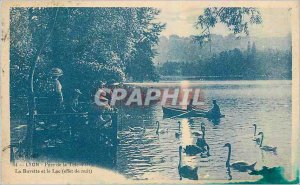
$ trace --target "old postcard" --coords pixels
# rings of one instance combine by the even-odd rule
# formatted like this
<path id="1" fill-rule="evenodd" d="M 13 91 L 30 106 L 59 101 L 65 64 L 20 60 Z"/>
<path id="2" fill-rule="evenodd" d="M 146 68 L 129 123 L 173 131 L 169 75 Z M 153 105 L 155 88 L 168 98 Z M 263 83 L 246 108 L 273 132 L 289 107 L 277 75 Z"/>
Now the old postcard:
<path id="1" fill-rule="evenodd" d="M 1 6 L 1 134 L 1 184 L 203 184 L 207 183 L 299 184 L 299 1 L 166 1 L 4 1 Z"/>

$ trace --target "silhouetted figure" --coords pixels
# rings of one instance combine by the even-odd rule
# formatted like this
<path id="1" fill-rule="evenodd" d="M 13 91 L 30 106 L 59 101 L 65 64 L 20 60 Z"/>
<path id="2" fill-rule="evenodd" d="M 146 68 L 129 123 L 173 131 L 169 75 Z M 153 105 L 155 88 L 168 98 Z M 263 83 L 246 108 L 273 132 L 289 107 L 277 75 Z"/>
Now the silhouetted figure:
<path id="1" fill-rule="evenodd" d="M 209 117 L 216 118 L 220 117 L 220 115 L 221 115 L 219 106 L 217 104 L 216 100 L 213 100 L 213 108 L 210 110 L 208 112 Z"/>
<path id="2" fill-rule="evenodd" d="M 61 69 L 57 68 L 52 68 L 50 72 L 51 77 L 50 82 L 49 97 L 50 101 L 49 101 L 53 110 L 53 112 L 60 112 L 64 109 L 63 100 L 64 102 L 62 90 L 62 86 L 59 80 L 59 77 L 63 75 L 63 71 Z"/>
<path id="3" fill-rule="evenodd" d="M 191 103 L 193 103 L 193 99 L 192 98 L 189 102 L 189 104 L 187 106 L 187 111 L 192 111 L 194 108 L 193 104 Z"/>

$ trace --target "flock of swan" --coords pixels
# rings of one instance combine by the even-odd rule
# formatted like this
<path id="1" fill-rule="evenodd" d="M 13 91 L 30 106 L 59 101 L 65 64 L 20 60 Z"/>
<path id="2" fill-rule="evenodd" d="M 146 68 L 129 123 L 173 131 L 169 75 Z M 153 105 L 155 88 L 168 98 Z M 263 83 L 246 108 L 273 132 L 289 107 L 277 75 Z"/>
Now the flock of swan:
<path id="1" fill-rule="evenodd" d="M 204 123 L 201 123 L 202 138 L 198 138 L 197 141 L 196 145 L 187 145 L 185 149 L 185 153 L 188 155 L 194 155 L 199 153 L 203 154 L 203 152 L 207 151 L 206 155 L 207 155 L 208 158 L 210 156 L 209 151 L 209 145 L 206 143 L 205 138 L 205 128 Z M 237 161 L 232 163 L 230 162 L 231 156 L 231 143 L 227 143 L 223 146 L 228 148 L 228 155 L 226 163 L 226 167 L 229 171 L 230 169 L 228 168 L 232 168 L 235 170 L 240 172 L 244 172 L 253 171 L 255 166 L 257 162 L 251 164 L 247 162 L 241 161 Z M 182 146 L 179 146 L 179 163 L 178 168 L 180 176 L 180 180 L 182 177 L 187 178 L 193 180 L 198 180 L 198 174 L 197 176 L 198 167 L 193 168 L 193 167 L 186 165 L 182 166 L 181 158 L 182 152 Z M 256 124 L 253 124 L 254 128 L 254 132 L 253 141 L 255 141 L 259 146 L 261 150 L 268 152 L 272 152 L 276 155 L 277 147 L 263 145 L 263 142 L 264 136 L 263 132 L 259 132 L 256 136 L 257 126 Z M 198 132 L 194 132 L 192 133 L 196 136 L 200 136 Z"/>
<path id="2" fill-rule="evenodd" d="M 179 145 L 179 159 L 178 170 L 180 177 L 180 179 L 185 178 L 192 180 L 198 180 L 198 167 L 192 167 L 188 165 L 182 165 L 182 153 L 185 153 L 186 155 L 193 156 L 200 154 L 201 157 L 210 157 L 210 148 L 208 144 L 205 139 L 205 131 L 206 133 L 205 124 L 201 121 L 201 132 L 195 131 L 191 133 L 197 137 L 196 145 L 186 145 L 185 148 Z M 253 171 L 255 166 L 257 162 L 251 163 L 246 162 L 242 161 L 237 161 L 232 163 L 230 162 L 231 156 L 231 148 L 232 148 L 230 143 L 226 143 L 223 147 L 228 147 L 228 154 L 226 163 L 226 167 L 230 172 L 230 168 L 240 172 L 244 172 Z M 271 152 L 276 155 L 277 147 L 272 146 L 263 145 L 264 134 L 261 130 L 258 134 L 256 134 L 257 130 L 257 125 L 253 124 L 254 128 L 254 132 L 253 139 L 262 151 Z M 160 121 L 156 121 L 157 127 L 155 132 L 157 135 L 167 133 L 169 129 L 160 129 Z M 129 131 L 147 132 L 145 126 L 143 127 L 129 127 Z M 178 121 L 178 131 L 175 132 L 175 137 L 178 138 L 181 136 L 181 123 L 182 122 Z"/>

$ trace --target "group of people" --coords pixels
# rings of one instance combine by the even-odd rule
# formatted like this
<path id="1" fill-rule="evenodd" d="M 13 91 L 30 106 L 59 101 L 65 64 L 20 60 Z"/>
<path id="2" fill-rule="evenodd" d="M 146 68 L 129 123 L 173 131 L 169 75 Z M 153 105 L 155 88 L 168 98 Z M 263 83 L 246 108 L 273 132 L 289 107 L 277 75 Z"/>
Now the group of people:
<path id="1" fill-rule="evenodd" d="M 67 104 L 64 98 L 62 90 L 62 86 L 59 80 L 59 76 L 60 78 L 63 74 L 63 72 L 61 69 L 57 68 L 52 68 L 50 72 L 50 79 L 48 84 L 49 88 L 48 95 L 50 106 L 52 109 L 54 113 L 67 111 L 70 112 L 79 112 L 80 110 L 79 102 L 79 98 L 82 93 L 79 89 L 74 89 L 71 95 L 70 101 Z"/>
<path id="2" fill-rule="evenodd" d="M 79 89 L 74 89 L 70 97 L 71 97 L 67 104 L 65 104 L 63 95 L 62 90 L 62 86 L 59 80 L 59 76 L 60 78 L 63 74 L 63 71 L 61 69 L 57 68 L 53 68 L 50 73 L 51 74 L 50 85 L 50 97 L 52 105 L 54 112 L 59 112 L 67 109 L 67 111 L 74 112 L 80 112 L 79 98 L 82 93 Z M 101 81 L 97 83 L 95 83 L 96 88 L 95 86 L 96 91 L 93 96 L 94 96 L 94 100 L 99 100 L 99 102 L 104 106 L 95 105 L 97 106 L 93 106 L 100 111 L 107 110 L 112 111 L 113 109 L 110 104 L 112 94 L 111 90 L 108 92 L 104 90 L 106 83 L 105 83 Z M 213 100 L 213 106 L 206 114 L 210 116 L 211 117 L 218 117 L 221 115 L 219 106 L 218 105 L 216 101 L 217 100 Z M 193 100 L 192 98 L 187 106 L 187 111 L 191 111 L 195 108 L 193 105 Z M 111 89 L 113 84 L 111 84 L 107 86 Z M 64 106 L 67 105 L 67 107 Z"/>
<path id="3" fill-rule="evenodd" d="M 53 112 L 72 112 L 76 113 L 81 111 L 81 107 L 79 103 L 79 99 L 82 94 L 82 92 L 78 89 L 74 89 L 71 93 L 68 100 L 66 102 L 63 95 L 62 86 L 59 80 L 59 78 L 63 75 L 63 71 L 61 69 L 57 68 L 52 68 L 50 72 L 50 78 L 48 88 L 49 86 L 48 97 L 50 100 L 50 105 L 52 108 Z M 102 101 L 105 106 L 101 107 L 98 106 L 99 109 L 112 110 L 112 108 L 109 103 L 111 99 L 111 93 L 109 93 L 103 90 L 106 84 L 101 81 L 96 84 L 97 85 L 96 90 L 99 91 L 98 97 L 97 97 L 101 103 Z M 93 96 L 96 96 L 96 93 L 94 93 Z M 94 102 L 94 98 L 92 101 Z"/>
<path id="4" fill-rule="evenodd" d="M 104 127 L 109 127 L 111 122 L 111 116 L 108 114 L 103 114 L 104 111 L 112 111 L 114 110 L 109 103 L 111 99 L 111 93 L 107 92 L 103 90 L 106 84 L 102 82 L 95 83 L 97 92 L 100 94 L 94 93 L 92 96 L 92 103 L 83 109 L 79 102 L 80 97 L 83 93 L 79 89 L 75 89 L 70 93 L 69 99 L 65 100 L 63 95 L 62 86 L 59 79 L 63 74 L 62 70 L 58 68 L 53 68 L 50 72 L 50 78 L 48 87 L 49 87 L 48 95 L 49 101 L 49 106 L 52 113 L 72 113 L 89 112 L 90 119 L 97 127 L 107 125 Z M 97 98 L 105 105 L 101 106 L 96 105 L 94 99 Z"/>

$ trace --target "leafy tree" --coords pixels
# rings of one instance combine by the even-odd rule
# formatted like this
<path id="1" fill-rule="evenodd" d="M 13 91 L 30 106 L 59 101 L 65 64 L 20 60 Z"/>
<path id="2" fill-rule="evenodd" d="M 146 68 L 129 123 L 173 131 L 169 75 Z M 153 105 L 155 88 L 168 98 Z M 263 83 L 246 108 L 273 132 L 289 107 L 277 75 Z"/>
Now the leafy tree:
<path id="1" fill-rule="evenodd" d="M 225 7 L 218 8 L 214 7 L 212 8 L 205 8 L 203 14 L 199 16 L 195 24 L 197 29 L 201 29 L 202 31 L 198 36 L 194 36 L 194 40 L 201 45 L 205 42 L 211 40 L 211 34 L 210 30 L 215 27 L 216 24 L 221 23 L 225 24 L 229 30 L 233 32 L 235 35 L 240 34 L 244 34 L 249 35 L 249 24 L 258 24 L 262 23 L 262 19 L 259 11 L 255 8 Z"/>
<path id="2" fill-rule="evenodd" d="M 48 72 L 53 67 L 60 67 L 64 72 L 62 79 L 62 83 L 66 93 L 71 89 L 80 88 L 85 93 L 89 93 L 91 87 L 101 81 L 123 81 L 127 78 L 131 77 L 135 80 L 157 80 L 158 76 L 154 66 L 152 60 L 156 53 L 153 47 L 157 44 L 160 33 L 165 25 L 155 21 L 159 11 L 153 8 L 12 8 L 11 13 L 11 66 L 13 69 L 11 75 L 11 81 L 13 85 L 11 90 L 12 94 L 21 95 L 26 95 L 27 86 L 23 82 L 30 78 L 30 74 L 34 74 L 34 86 L 37 94 L 44 95 L 47 90 L 45 86 L 49 77 Z M 36 68 L 35 73 L 29 73 L 29 69 L 33 63 Z"/>
<path id="3" fill-rule="evenodd" d="M 128 60 L 128 64 L 126 67 L 126 71 L 128 75 L 135 79 L 139 81 L 149 80 L 154 81 L 158 81 L 159 77 L 154 65 L 153 60 L 157 53 L 154 48 L 158 43 L 159 39 L 160 32 L 165 28 L 165 24 L 157 23 L 153 22 L 155 18 L 160 12 L 159 10 L 151 8 L 143 8 L 141 9 L 137 9 L 138 25 L 142 25 L 139 28 L 140 32 L 139 39 L 135 44 L 135 49 L 132 53 L 132 58 Z"/>

